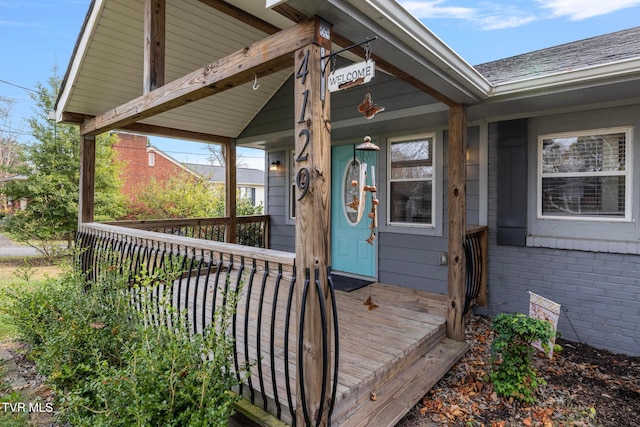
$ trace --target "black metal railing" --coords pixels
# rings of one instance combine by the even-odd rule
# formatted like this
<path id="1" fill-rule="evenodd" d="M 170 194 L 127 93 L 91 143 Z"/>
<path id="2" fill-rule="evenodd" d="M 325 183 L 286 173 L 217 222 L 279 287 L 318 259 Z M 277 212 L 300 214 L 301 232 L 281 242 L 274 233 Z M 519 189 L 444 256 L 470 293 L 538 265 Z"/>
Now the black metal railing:
<path id="1" fill-rule="evenodd" d="M 487 262 L 486 258 L 487 238 L 487 227 L 474 227 L 467 230 L 463 245 L 466 263 L 466 280 L 465 307 L 463 312 L 463 316 L 467 313 L 475 302 L 485 306 L 486 300 L 486 286 L 487 274 L 486 270 Z"/>
<path id="2" fill-rule="evenodd" d="M 316 292 L 320 317 L 320 325 L 322 333 L 322 370 L 321 374 L 322 382 L 316 418 L 312 420 L 312 414 L 309 408 L 309 403 L 306 398 L 307 394 L 306 386 L 307 380 L 305 375 L 304 362 L 303 339 L 298 339 L 298 372 L 300 376 L 300 388 L 302 409 L 305 426 L 321 426 L 325 402 L 329 403 L 327 411 L 329 421 L 333 412 L 337 391 L 339 364 L 339 335 L 336 300 L 330 269 L 327 269 L 328 290 L 332 307 L 325 306 L 324 290 L 320 279 L 320 271 L 316 267 L 313 280 L 309 269 L 305 269 L 305 277 L 300 304 L 300 313 L 306 313 L 310 292 Z M 303 337 L 306 319 L 306 315 L 302 315 L 299 322 L 298 337 Z M 331 391 L 329 389 L 329 376 L 333 372 Z M 329 325 L 333 325 L 333 331 L 329 330 Z M 334 352 L 330 351 L 333 346 Z"/>
<path id="3" fill-rule="evenodd" d="M 231 222 L 230 217 L 219 217 L 217 218 L 190 218 L 168 219 L 134 220 L 107 222 L 105 224 L 180 236 L 220 242 L 224 242 Z M 251 216 L 240 216 L 236 218 L 236 232 L 235 239 L 238 244 L 255 247 L 269 248 L 269 215 L 253 215 Z"/>
<path id="4" fill-rule="evenodd" d="M 301 387 L 304 391 L 305 378 L 303 370 L 296 369 L 301 353 L 298 347 L 302 341 L 302 326 L 297 331 L 296 301 L 295 254 L 232 244 L 105 224 L 90 223 L 81 225 L 76 242 L 78 247 L 83 249 L 79 256 L 79 265 L 91 282 L 116 271 L 129 282 L 134 307 L 145 312 L 151 323 L 163 318 L 168 304 L 172 310 L 185 313 L 195 333 L 201 333 L 214 322 L 216 310 L 227 306 L 227 294 L 236 294 L 233 304 L 234 311 L 228 333 L 233 339 L 233 368 L 241 383 L 236 392 L 252 403 L 286 423 L 296 425 L 296 376 L 300 375 Z M 329 275 L 332 318 L 328 307 L 321 307 L 323 341 L 325 345 L 322 362 L 325 370 L 331 368 L 334 377 L 329 402 L 332 409 L 337 389 L 338 355 L 338 321 L 333 286 Z M 311 287 L 318 292 L 320 285 L 316 274 L 316 280 L 305 281 L 301 294 L 306 295 Z M 174 270 L 173 280 L 161 280 L 162 272 Z M 246 368 L 249 375 L 245 378 L 239 377 Z M 327 351 L 331 339 L 334 351 Z M 307 298 L 302 297 L 303 307 Z M 324 390 L 331 388 L 325 384 Z"/>

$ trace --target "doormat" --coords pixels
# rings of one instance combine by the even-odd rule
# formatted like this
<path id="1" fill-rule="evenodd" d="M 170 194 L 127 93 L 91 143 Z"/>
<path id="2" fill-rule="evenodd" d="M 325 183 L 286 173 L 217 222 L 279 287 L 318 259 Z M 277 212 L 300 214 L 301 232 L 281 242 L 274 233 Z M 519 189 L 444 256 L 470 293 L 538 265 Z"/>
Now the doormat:
<path id="1" fill-rule="evenodd" d="M 334 287 L 333 289 L 347 292 L 351 292 L 364 287 L 374 282 L 360 279 L 339 275 L 333 273 L 331 275 Z"/>

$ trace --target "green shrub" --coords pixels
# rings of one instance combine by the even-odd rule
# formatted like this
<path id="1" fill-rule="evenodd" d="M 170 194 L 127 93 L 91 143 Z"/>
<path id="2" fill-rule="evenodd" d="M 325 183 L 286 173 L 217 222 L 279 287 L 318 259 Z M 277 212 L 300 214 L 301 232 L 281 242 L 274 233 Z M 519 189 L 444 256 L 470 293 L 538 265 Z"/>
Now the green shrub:
<path id="1" fill-rule="evenodd" d="M 7 293 L 8 302 L 5 309 L 12 318 L 20 338 L 32 346 L 32 357 L 36 360 L 39 372 L 47 376 L 48 380 L 55 390 L 63 393 L 74 388 L 77 384 L 94 375 L 98 361 L 106 360 L 111 364 L 120 363 L 121 345 L 130 338 L 118 339 L 117 335 L 132 335 L 135 326 L 130 322 L 130 307 L 121 294 L 104 283 L 85 288 L 84 278 L 69 270 L 59 279 L 53 280 L 29 293 L 25 293 L 16 287 Z"/>
<path id="2" fill-rule="evenodd" d="M 203 335 L 191 335 L 189 325 L 179 320 L 171 329 L 165 326 L 151 327 L 140 327 L 139 338 L 128 343 L 123 349 L 123 364 L 119 366 L 110 365 L 105 362 L 100 364 L 95 380 L 83 384 L 82 392 L 70 395 L 67 402 L 70 411 L 69 422 L 76 426 L 226 426 L 233 409 L 234 398 L 227 392 L 236 384 L 236 377 L 230 369 L 233 343 L 218 330 L 211 328 Z M 87 396 L 96 396 L 93 403 Z"/>
<path id="3" fill-rule="evenodd" d="M 538 378 L 535 371 L 531 365 L 531 360 L 534 350 L 531 344 L 536 341 L 540 341 L 544 348 L 555 334 L 549 322 L 531 318 L 519 313 L 503 313 L 497 315 L 493 321 L 493 328 L 496 335 L 491 345 L 492 359 L 492 371 L 490 376 L 497 394 L 508 397 L 512 397 L 525 402 L 534 402 L 537 387 L 545 384 L 544 379 Z"/>
<path id="4" fill-rule="evenodd" d="M 72 271 L 29 294 L 15 288 L 4 297 L 2 310 L 13 318 L 21 338 L 29 343 L 39 371 L 45 375 L 56 396 L 55 406 L 61 421 L 76 426 L 224 426 L 233 411 L 234 396 L 227 392 L 238 383 L 231 367 L 233 342 L 226 334 L 235 304 L 235 294 L 227 296 L 227 307 L 215 315 L 216 322 L 201 335 L 194 335 L 185 317 L 172 311 L 165 299 L 164 308 L 152 319 L 148 314 L 151 310 L 150 289 L 172 281 L 176 274 L 169 272 L 152 276 L 140 275 L 134 279 L 136 303 L 132 305 L 132 294 L 129 290 L 130 279 L 117 275 L 119 269 L 105 268 L 99 279 L 89 287 L 83 276 Z M 142 307 L 137 312 L 133 306 Z"/>

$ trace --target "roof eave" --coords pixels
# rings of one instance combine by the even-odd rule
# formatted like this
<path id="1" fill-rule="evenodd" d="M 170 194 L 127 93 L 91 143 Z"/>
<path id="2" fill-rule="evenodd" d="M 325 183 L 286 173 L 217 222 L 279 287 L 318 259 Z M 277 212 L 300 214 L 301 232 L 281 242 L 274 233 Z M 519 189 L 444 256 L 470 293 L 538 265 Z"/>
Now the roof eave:
<path id="1" fill-rule="evenodd" d="M 56 121 L 61 122 L 75 81 L 79 70 L 85 57 L 85 53 L 94 31 L 97 20 L 104 6 L 106 0 L 92 0 L 87 13 L 70 59 L 55 105 L 55 117 Z"/>
<path id="2" fill-rule="evenodd" d="M 406 46 L 405 52 L 412 51 L 414 59 L 418 60 L 460 91 L 478 102 L 488 97 L 493 87 L 485 78 L 431 31 L 419 20 L 395 1 L 381 0 L 328 0 L 333 5 L 341 9 L 346 9 L 347 4 L 353 6 L 370 17 L 379 14 L 385 19 L 375 21 L 381 26 L 392 34 L 400 43 L 398 47 Z M 425 64 L 423 58 L 427 59 L 432 64 Z M 436 66 L 435 70 L 431 65 Z"/>
<path id="3" fill-rule="evenodd" d="M 640 80 L 640 57 L 616 62 L 573 70 L 496 84 L 490 94 L 490 99 L 524 96 L 530 93 L 543 91 L 547 93 L 592 85 L 600 85 L 629 80 Z"/>

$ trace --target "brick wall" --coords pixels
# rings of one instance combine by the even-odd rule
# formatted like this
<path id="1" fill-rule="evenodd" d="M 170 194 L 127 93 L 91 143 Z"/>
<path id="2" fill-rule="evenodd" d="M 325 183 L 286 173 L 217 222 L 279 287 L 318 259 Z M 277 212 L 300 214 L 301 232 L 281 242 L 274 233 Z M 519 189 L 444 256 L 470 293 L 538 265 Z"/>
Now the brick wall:
<path id="1" fill-rule="evenodd" d="M 153 151 L 148 151 L 148 138 L 145 136 L 122 133 L 118 133 L 118 142 L 114 145 L 115 159 L 124 165 L 121 171 L 121 178 L 123 182 L 123 193 L 128 197 L 131 202 L 135 202 L 137 194 L 146 186 L 147 186 L 152 178 L 159 183 L 163 183 L 171 177 L 182 173 L 191 175 L 187 171 L 177 164 L 173 162 L 160 153 Z M 154 153 L 154 166 L 150 165 L 149 157 L 150 153 Z"/>
<path id="2" fill-rule="evenodd" d="M 640 355 L 640 257 L 633 255 L 616 254 L 582 251 L 496 245 L 497 202 L 497 169 L 496 126 L 492 123 L 489 127 L 489 208 L 488 217 L 490 230 L 489 237 L 489 299 L 488 314 L 494 315 L 500 312 L 517 312 L 528 313 L 529 290 L 559 303 L 563 307 L 559 322 L 559 330 L 564 338 L 574 341 L 581 341 L 600 348 L 605 348 L 617 352 Z"/>

